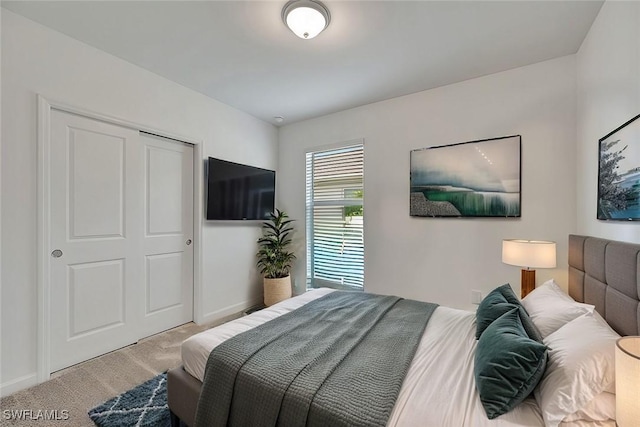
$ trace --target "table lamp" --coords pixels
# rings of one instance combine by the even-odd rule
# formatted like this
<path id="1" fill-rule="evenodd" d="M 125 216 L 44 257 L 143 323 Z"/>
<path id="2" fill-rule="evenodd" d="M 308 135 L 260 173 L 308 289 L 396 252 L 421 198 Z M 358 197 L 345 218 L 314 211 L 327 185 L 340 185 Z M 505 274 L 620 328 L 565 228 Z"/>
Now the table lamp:
<path id="1" fill-rule="evenodd" d="M 615 352 L 616 388 L 616 422 L 618 427 L 630 427 L 637 426 L 640 419 L 640 336 L 627 336 L 617 340 Z"/>
<path id="2" fill-rule="evenodd" d="M 524 297 L 535 288 L 535 270 L 531 268 L 552 268 L 556 267 L 556 243 L 551 241 L 520 240 L 518 239 L 508 239 L 503 240 L 502 251 L 502 262 L 506 264 L 522 267 L 527 267 L 521 270 L 521 297 Z"/>

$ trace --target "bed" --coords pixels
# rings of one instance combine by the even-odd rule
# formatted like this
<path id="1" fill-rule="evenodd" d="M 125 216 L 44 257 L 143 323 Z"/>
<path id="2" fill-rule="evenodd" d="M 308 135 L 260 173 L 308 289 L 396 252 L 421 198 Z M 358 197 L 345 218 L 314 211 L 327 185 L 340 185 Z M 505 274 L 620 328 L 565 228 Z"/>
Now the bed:
<path id="1" fill-rule="evenodd" d="M 611 376 L 611 360 L 613 353 L 612 340 L 621 335 L 637 335 L 640 328 L 639 288 L 637 275 L 640 246 L 590 237 L 571 235 L 569 239 L 569 294 L 573 299 L 565 295 L 549 304 L 545 298 L 554 293 L 552 284 L 541 286 L 534 298 L 523 300 L 523 304 L 544 336 L 544 344 L 550 349 L 546 369 L 535 392 L 504 414 L 490 420 L 477 391 L 474 369 L 478 348 L 476 313 L 441 306 L 434 311 L 422 335 L 386 425 L 391 426 L 535 426 L 549 425 L 574 426 L 614 426 L 611 411 L 615 411 L 614 387 Z M 168 377 L 168 399 L 174 425 L 180 420 L 189 426 L 194 426 L 197 407 L 209 353 L 228 339 L 295 310 L 314 300 L 319 300 L 334 291 L 327 289 L 318 289 L 191 337 L 182 344 L 183 366 L 170 371 Z M 557 397 L 576 384 L 567 384 L 566 375 L 558 366 L 568 363 L 556 361 L 556 357 L 581 357 L 568 364 L 578 366 L 597 362 L 595 369 L 605 372 L 600 384 L 582 384 L 585 388 L 578 398 L 566 403 Z M 604 344 L 596 349 L 597 339 L 573 343 L 572 336 L 598 336 L 597 332 L 582 333 L 593 324 L 598 327 Z M 561 308 L 556 317 L 540 312 L 557 303 Z M 566 356 L 563 346 L 580 348 L 576 356 Z M 584 361 L 584 354 L 593 352 L 598 356 Z"/>

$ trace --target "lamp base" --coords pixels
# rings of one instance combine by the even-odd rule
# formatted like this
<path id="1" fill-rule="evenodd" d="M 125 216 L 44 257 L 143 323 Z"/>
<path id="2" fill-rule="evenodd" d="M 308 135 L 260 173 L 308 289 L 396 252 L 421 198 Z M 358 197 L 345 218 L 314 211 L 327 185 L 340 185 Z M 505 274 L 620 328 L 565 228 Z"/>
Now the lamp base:
<path id="1" fill-rule="evenodd" d="M 524 298 L 528 294 L 535 289 L 535 270 L 525 269 L 521 269 L 521 298 Z"/>

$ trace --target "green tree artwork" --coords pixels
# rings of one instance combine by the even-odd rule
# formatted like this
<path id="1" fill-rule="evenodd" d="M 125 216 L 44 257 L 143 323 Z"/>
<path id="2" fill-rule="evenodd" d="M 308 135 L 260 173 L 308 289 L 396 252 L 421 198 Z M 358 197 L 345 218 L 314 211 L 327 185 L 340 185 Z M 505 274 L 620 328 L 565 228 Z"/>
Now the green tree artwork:
<path id="1" fill-rule="evenodd" d="M 619 162 L 625 158 L 623 152 L 627 149 L 627 145 L 616 151 L 616 146 L 620 141 L 620 139 L 601 143 L 600 152 L 600 168 L 599 191 L 598 218 L 604 219 L 608 219 L 612 218 L 614 212 L 626 209 L 629 203 L 635 199 L 633 188 L 624 188 L 619 184 L 622 180 L 619 168 Z"/>

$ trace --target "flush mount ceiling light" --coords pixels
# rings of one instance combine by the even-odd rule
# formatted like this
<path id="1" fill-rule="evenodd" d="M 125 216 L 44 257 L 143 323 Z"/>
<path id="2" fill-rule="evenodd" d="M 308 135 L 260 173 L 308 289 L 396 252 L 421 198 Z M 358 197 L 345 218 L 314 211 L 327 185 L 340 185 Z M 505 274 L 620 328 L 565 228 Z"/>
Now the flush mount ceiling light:
<path id="1" fill-rule="evenodd" d="M 329 25 L 330 19 L 330 14 L 328 9 L 321 2 L 313 0 L 292 0 L 285 5 L 282 11 L 282 18 L 284 22 L 291 30 L 295 34 L 299 37 L 305 39 L 310 39 L 315 37 Z"/>

